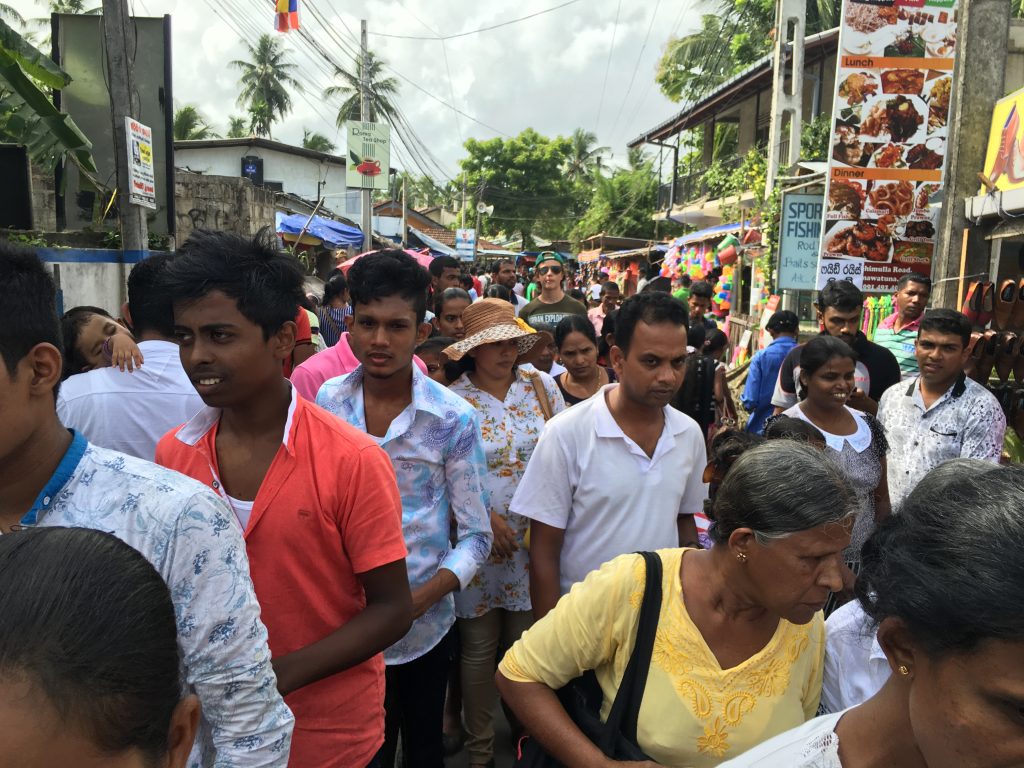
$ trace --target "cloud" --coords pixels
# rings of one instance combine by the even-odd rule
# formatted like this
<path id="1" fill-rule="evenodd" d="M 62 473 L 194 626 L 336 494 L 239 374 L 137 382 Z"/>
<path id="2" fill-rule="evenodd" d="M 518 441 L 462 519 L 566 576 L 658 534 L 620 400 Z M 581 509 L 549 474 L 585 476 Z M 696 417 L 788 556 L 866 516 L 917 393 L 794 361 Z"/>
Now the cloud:
<path id="1" fill-rule="evenodd" d="M 452 0 L 386 0 L 343 4 L 353 12 L 341 12 L 331 0 L 299 0 L 304 23 L 339 62 L 349 67 L 361 16 L 368 20 L 370 47 L 395 70 L 442 100 L 511 136 L 530 126 L 547 135 L 569 135 L 578 126 L 597 133 L 600 144 L 611 146 L 616 159 L 624 162 L 626 142 L 679 110 L 660 93 L 654 81 L 657 62 L 671 34 L 682 35 L 694 30 L 709 0 L 680 0 L 638 3 L 628 0 L 584 0 L 544 15 L 490 31 L 446 41 L 451 86 L 440 41 L 386 38 L 374 34 L 433 36 L 433 30 L 450 35 L 513 19 L 557 5 L 559 0 L 491 0 L 487 4 Z M 271 0 L 128 0 L 138 15 L 172 15 L 176 104 L 194 104 L 223 132 L 230 115 L 243 113 L 237 105 L 237 73 L 228 62 L 246 55 L 236 27 L 250 37 L 273 30 Z M 465 138 L 487 139 L 499 134 L 457 114 L 402 80 L 398 103 L 417 133 L 449 176 L 457 174 Z M 276 139 L 298 143 L 305 128 L 316 130 L 344 145 L 344 135 L 333 124 L 338 104 L 325 102 L 321 95 L 331 66 L 310 51 L 298 34 L 289 33 L 284 40 L 308 87 L 294 98 L 294 111 L 275 127 Z M 44 15 L 43 1 L 14 0 L 14 5 L 31 9 L 31 15 Z M 629 83 L 657 3 L 657 12 L 630 90 Z M 404 153 L 393 165 L 419 170 Z M 314 10 L 328 22 L 329 31 L 319 25 Z M 217 17 L 214 8 L 230 18 L 230 24 Z"/>

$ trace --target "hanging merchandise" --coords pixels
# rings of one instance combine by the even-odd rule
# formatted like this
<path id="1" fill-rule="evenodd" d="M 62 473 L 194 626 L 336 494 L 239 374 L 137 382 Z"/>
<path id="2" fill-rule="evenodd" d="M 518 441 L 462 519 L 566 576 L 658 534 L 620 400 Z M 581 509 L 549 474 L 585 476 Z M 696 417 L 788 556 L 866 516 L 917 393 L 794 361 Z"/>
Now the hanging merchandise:
<path id="1" fill-rule="evenodd" d="M 737 247 L 740 243 L 739 239 L 730 234 L 725 237 L 719 244 L 716 249 L 716 255 L 718 260 L 721 265 L 730 265 L 736 262 L 738 255 L 738 251 Z"/>

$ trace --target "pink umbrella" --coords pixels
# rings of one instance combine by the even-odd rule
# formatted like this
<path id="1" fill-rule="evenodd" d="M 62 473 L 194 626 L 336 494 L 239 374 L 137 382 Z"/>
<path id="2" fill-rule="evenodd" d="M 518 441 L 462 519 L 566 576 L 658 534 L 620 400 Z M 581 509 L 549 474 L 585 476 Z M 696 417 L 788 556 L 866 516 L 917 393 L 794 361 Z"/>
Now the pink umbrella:
<path id="1" fill-rule="evenodd" d="M 415 258 L 418 263 L 425 268 L 428 268 L 434 257 L 425 249 L 422 251 L 417 251 L 409 249 L 405 249 L 406 253 Z M 365 256 L 379 252 L 376 250 L 365 252 L 357 255 L 340 264 L 339 267 L 346 276 L 350 267 L 359 259 Z"/>

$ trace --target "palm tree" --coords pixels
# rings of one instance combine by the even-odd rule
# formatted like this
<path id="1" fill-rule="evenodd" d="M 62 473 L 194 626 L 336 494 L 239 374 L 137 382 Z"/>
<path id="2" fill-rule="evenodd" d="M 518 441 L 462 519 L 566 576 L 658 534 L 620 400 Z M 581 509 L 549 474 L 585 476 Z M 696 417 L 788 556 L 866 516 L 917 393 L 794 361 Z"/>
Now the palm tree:
<path id="1" fill-rule="evenodd" d="M 0 19 L 7 19 L 12 21 L 23 27 L 25 23 L 25 19 L 21 15 L 13 6 L 4 3 L 0 3 Z"/>
<path id="2" fill-rule="evenodd" d="M 302 146 L 305 148 L 329 154 L 334 153 L 337 148 L 335 144 L 322 134 L 304 128 L 303 133 Z"/>
<path id="3" fill-rule="evenodd" d="M 251 115 L 259 111 L 259 120 L 254 119 L 252 124 L 258 127 L 257 134 L 272 137 L 271 127 L 274 122 L 280 119 L 293 108 L 289 88 L 301 90 L 301 85 L 291 73 L 297 66 L 286 60 L 286 54 L 279 39 L 263 33 L 255 45 L 247 45 L 250 61 L 236 60 L 230 64 L 243 72 L 240 79 L 242 87 L 238 100 L 239 106 L 246 106 Z"/>
<path id="4" fill-rule="evenodd" d="M 571 182 L 584 181 L 592 178 L 595 174 L 600 172 L 603 156 L 611 150 L 608 146 L 594 147 L 598 140 L 595 134 L 578 127 L 573 133 L 570 139 L 570 154 L 566 169 L 566 176 Z"/>
<path id="5" fill-rule="evenodd" d="M 393 124 L 396 112 L 393 99 L 398 94 L 399 84 L 396 78 L 382 76 L 384 63 L 371 52 L 367 54 L 370 95 L 370 122 L 383 121 Z M 361 120 L 360 87 L 360 80 L 362 73 L 362 62 L 356 59 L 354 75 L 336 66 L 334 75 L 341 79 L 341 84 L 331 86 L 325 89 L 323 95 L 325 99 L 333 99 L 340 96 L 343 100 L 337 115 L 336 124 L 341 128 L 347 120 Z"/>
<path id="6" fill-rule="evenodd" d="M 191 105 L 184 105 L 175 111 L 173 122 L 173 137 L 175 141 L 211 139 L 209 138 L 219 138 L 197 108 Z"/>
<path id="7" fill-rule="evenodd" d="M 238 116 L 231 116 L 229 119 L 229 126 L 226 135 L 227 138 L 244 138 L 249 136 L 249 124 L 246 118 Z"/>
<path id="8" fill-rule="evenodd" d="M 256 136 L 264 136 L 271 137 L 271 127 L 273 120 L 273 114 L 271 108 L 263 100 L 258 100 L 251 104 L 249 108 L 249 135 Z"/>

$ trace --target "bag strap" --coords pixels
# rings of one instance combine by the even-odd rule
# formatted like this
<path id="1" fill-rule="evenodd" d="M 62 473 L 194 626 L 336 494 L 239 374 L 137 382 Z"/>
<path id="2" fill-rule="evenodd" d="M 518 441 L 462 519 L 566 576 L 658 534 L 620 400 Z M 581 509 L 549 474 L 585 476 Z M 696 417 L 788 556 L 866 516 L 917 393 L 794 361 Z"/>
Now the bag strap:
<path id="1" fill-rule="evenodd" d="M 553 417 L 553 409 L 549 398 L 540 376 L 532 372 L 528 374 L 537 396 L 545 423 Z"/>
<path id="2" fill-rule="evenodd" d="M 605 736 L 609 739 L 609 744 L 599 746 L 609 746 L 616 733 L 620 734 L 637 745 L 638 718 L 653 653 L 653 648 L 662 605 L 662 587 L 663 571 L 661 557 L 655 552 L 640 552 L 645 562 L 646 576 L 644 596 L 641 606 L 634 647 L 606 722 Z"/>

